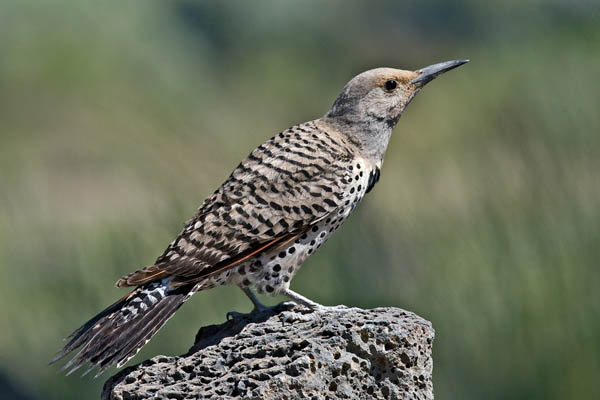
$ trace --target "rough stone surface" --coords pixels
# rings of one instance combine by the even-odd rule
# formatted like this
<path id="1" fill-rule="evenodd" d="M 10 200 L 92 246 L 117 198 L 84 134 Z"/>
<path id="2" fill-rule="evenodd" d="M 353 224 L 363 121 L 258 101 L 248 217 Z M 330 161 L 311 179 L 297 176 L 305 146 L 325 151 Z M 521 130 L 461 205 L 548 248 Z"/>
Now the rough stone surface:
<path id="1" fill-rule="evenodd" d="M 274 309 L 236 318 L 223 324 L 204 327 L 199 330 L 194 345 L 187 354 L 177 357 L 158 356 L 122 371 L 106 381 L 102 395 L 103 399 L 288 399 L 433 399 L 432 372 L 433 363 L 431 354 L 434 331 L 430 323 L 414 314 L 397 308 L 380 308 L 369 310 L 353 308 L 313 312 L 297 307 L 287 312 L 283 306 Z"/>

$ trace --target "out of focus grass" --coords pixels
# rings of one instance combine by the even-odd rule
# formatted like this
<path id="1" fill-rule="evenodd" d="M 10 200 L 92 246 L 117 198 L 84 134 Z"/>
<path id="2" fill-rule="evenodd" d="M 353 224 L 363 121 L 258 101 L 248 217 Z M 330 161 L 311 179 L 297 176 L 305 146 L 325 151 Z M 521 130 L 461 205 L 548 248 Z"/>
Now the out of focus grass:
<path id="1" fill-rule="evenodd" d="M 437 397 L 449 399 L 509 398 L 532 399 L 595 398 L 600 397 L 600 274 L 596 265 L 600 255 L 600 95 L 596 81 L 600 59 L 599 9 L 588 2 L 519 6 L 500 3 L 485 7 L 469 2 L 441 2 L 426 6 L 391 2 L 282 3 L 113 2 L 26 1 L 8 0 L 0 6 L 0 30 L 3 45 L 0 60 L 0 292 L 0 374 L 36 398 L 75 399 L 97 397 L 103 381 L 60 376 L 46 364 L 67 334 L 123 293 L 111 285 L 120 275 L 152 262 L 201 203 L 253 147 L 287 126 L 323 115 L 345 82 L 360 70 L 381 65 L 415 68 L 445 59 L 469 57 L 473 62 L 432 83 L 413 102 L 394 133 L 379 185 L 334 238 L 307 263 L 292 284 L 295 289 L 325 304 L 345 303 L 363 307 L 394 305 L 414 311 L 432 321 L 436 330 L 434 379 Z M 199 326 L 223 321 L 226 311 L 251 308 L 236 288 L 221 288 L 196 295 L 133 361 L 159 354 L 178 354 L 188 349 Z"/>

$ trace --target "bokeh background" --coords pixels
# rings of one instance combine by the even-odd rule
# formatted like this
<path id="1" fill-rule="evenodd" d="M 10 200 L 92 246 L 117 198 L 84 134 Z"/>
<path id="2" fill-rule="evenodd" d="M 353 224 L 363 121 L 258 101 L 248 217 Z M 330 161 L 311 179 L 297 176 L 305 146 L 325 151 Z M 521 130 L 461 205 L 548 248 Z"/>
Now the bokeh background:
<path id="1" fill-rule="evenodd" d="M 63 376 L 47 364 L 67 334 L 124 293 L 112 285 L 121 275 L 153 262 L 203 200 L 256 145 L 293 124 L 322 116 L 351 76 L 378 65 L 413 69 L 447 59 L 470 58 L 472 62 L 436 80 L 417 96 L 395 130 L 379 184 L 340 231 L 302 269 L 291 287 L 320 302 L 365 307 L 400 306 L 431 320 L 437 332 L 434 347 L 434 388 L 439 399 L 535 399 L 600 398 L 600 8 L 598 1 L 340 1 L 67 1 L 1 0 L 0 15 L 0 398 L 69 399 L 98 398 L 103 383 L 116 369 L 98 379 Z M 187 351 L 199 326 L 223 322 L 227 310 L 250 311 L 250 303 L 237 288 L 221 288 L 195 295 L 130 364 L 158 354 L 175 355 Z"/>

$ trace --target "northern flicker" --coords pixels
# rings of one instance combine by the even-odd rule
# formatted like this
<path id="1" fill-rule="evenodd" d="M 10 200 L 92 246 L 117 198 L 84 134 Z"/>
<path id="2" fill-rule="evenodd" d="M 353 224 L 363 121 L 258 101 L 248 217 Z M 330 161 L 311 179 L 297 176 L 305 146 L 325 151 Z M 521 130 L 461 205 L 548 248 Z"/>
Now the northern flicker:
<path id="1" fill-rule="evenodd" d="M 98 375 L 111 365 L 122 366 L 138 352 L 188 298 L 196 292 L 224 284 L 237 285 L 250 297 L 256 308 L 263 308 L 249 288 L 272 295 L 282 294 L 297 302 L 314 309 L 324 307 L 289 289 L 290 281 L 306 259 L 317 250 L 346 219 L 357 205 L 379 180 L 384 154 L 394 127 L 408 104 L 423 86 L 439 75 L 469 61 L 455 60 L 432 65 L 416 71 L 382 68 L 366 71 L 353 78 L 343 89 L 330 110 L 321 118 L 294 126 L 271 138 L 251 152 L 249 156 L 236 167 L 229 177 L 201 206 L 196 214 L 154 264 L 123 277 L 115 284 L 119 287 L 135 287 L 132 291 L 84 324 L 69 337 L 69 341 L 51 362 L 57 361 L 80 347 L 79 352 L 63 367 L 71 373 L 86 363 L 92 368 L 99 367 Z"/>

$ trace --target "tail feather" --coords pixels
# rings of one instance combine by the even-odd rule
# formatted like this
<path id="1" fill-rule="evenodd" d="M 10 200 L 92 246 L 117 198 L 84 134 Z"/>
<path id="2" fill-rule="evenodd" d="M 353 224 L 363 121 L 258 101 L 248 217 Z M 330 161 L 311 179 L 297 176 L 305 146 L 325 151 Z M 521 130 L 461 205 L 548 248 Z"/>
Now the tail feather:
<path id="1" fill-rule="evenodd" d="M 100 358 L 95 362 L 100 366 L 100 374 L 111 365 L 116 363 L 119 368 L 134 356 L 166 322 L 183 303 L 181 297 L 184 295 L 178 295 L 178 298 L 169 298 L 169 302 L 155 312 L 149 312 L 139 324 L 140 328 L 129 337 L 125 335 L 118 345 L 111 348 L 116 350 L 115 351 Z"/>
<path id="2" fill-rule="evenodd" d="M 50 362 L 50 364 L 54 363 L 65 357 L 68 354 L 79 347 L 91 338 L 92 328 L 99 321 L 108 315 L 112 314 L 119 310 L 127 301 L 131 297 L 137 292 L 133 291 L 128 294 L 104 310 L 88 321 L 65 339 L 69 341 L 54 357 Z"/>
<path id="3" fill-rule="evenodd" d="M 148 322 L 145 328 L 141 330 L 135 337 L 128 341 L 126 345 L 112 357 L 116 362 L 118 367 L 122 366 L 130 360 L 150 339 L 158 330 L 162 326 L 170 319 L 174 312 L 182 304 L 179 302 L 177 303 L 172 303 L 170 307 L 164 309 Z M 107 367 L 106 360 L 102 364 L 102 370 Z"/>
<path id="4" fill-rule="evenodd" d="M 89 368 L 84 375 L 99 366 L 98 375 L 114 364 L 121 366 L 131 359 L 167 321 L 189 297 L 193 293 L 191 287 L 179 288 L 175 291 L 168 291 L 166 281 L 159 281 L 139 287 L 128 294 L 91 319 L 67 338 L 69 341 L 64 347 L 51 361 L 51 364 L 63 358 L 75 350 L 80 349 L 77 353 L 61 370 L 68 370 L 67 375 L 73 373 L 85 364 L 89 364 Z"/>

